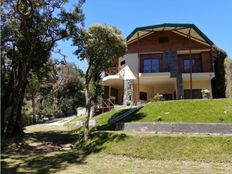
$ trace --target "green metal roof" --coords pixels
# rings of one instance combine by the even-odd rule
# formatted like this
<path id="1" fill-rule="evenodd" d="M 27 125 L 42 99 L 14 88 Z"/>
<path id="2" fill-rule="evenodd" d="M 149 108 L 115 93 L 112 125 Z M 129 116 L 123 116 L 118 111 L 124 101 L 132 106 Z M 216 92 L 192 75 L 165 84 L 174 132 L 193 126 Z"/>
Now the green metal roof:
<path id="1" fill-rule="evenodd" d="M 148 26 L 140 27 L 135 28 L 127 37 L 127 41 L 129 41 L 137 32 L 150 29 L 163 28 L 167 27 L 171 27 L 176 28 L 176 27 L 191 28 L 195 30 L 201 37 L 203 39 L 210 45 L 214 45 L 214 43 L 199 29 L 196 25 L 192 24 L 188 24 L 184 23 L 186 24 L 174 23 L 163 23 L 165 24 L 152 25 Z"/>

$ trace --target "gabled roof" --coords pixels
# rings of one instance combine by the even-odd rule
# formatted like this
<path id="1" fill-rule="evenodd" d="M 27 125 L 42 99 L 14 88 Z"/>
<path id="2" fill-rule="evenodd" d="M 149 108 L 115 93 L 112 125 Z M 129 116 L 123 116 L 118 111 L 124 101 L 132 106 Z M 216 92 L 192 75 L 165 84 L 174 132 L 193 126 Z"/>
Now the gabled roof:
<path id="1" fill-rule="evenodd" d="M 193 24 L 187 24 L 169 23 L 165 23 L 163 24 L 146 26 L 142 27 L 138 27 L 133 30 L 132 33 L 129 34 L 127 38 L 127 43 L 129 44 L 137 40 L 139 34 L 139 38 L 142 38 L 151 34 L 157 31 L 171 31 L 177 34 L 187 37 L 189 37 L 189 32 L 190 30 L 191 38 L 192 39 L 201 43 L 205 44 L 209 46 L 214 45 L 214 43 L 197 27 Z"/>

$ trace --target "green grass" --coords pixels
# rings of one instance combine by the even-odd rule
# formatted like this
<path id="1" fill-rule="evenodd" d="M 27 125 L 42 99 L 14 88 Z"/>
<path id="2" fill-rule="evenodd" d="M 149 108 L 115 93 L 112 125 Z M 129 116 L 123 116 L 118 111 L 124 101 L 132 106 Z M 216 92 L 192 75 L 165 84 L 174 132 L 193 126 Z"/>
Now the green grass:
<path id="1" fill-rule="evenodd" d="M 103 151 L 103 152 L 111 154 L 116 154 L 135 157 L 158 160 L 180 160 L 203 161 L 208 162 L 212 161 L 217 162 L 232 162 L 232 137 L 203 136 L 176 136 L 164 135 L 166 136 L 158 135 L 149 135 L 145 136 L 140 134 L 136 134 L 127 136 L 124 141 L 117 141 L 119 142 L 112 141 L 107 143 Z"/>
<path id="2" fill-rule="evenodd" d="M 81 131 L 73 131 L 64 126 L 33 125 L 26 128 L 26 134 L 23 138 L 10 139 L 7 144 L 5 140 L 2 140 L 1 169 L 1 173 L 37 173 L 41 174 L 56 173 L 62 174 L 83 173 L 87 173 L 91 174 L 98 173 L 114 174 L 125 173 L 137 173 L 141 174 L 150 173 L 182 173 L 229 173 L 232 169 L 232 136 L 185 135 L 178 135 L 174 134 L 170 135 L 152 134 L 139 134 L 123 132 L 95 131 L 91 133 L 89 140 L 83 141 Z M 70 145 L 75 148 L 65 148 Z"/>
<path id="3" fill-rule="evenodd" d="M 146 105 L 141 109 L 135 113 L 132 114 L 123 121 L 128 122 L 134 121 L 137 122 L 154 122 L 158 121 L 167 122 L 186 122 L 217 123 L 232 123 L 232 99 L 211 99 L 207 100 L 181 100 L 161 102 L 154 102 Z"/>

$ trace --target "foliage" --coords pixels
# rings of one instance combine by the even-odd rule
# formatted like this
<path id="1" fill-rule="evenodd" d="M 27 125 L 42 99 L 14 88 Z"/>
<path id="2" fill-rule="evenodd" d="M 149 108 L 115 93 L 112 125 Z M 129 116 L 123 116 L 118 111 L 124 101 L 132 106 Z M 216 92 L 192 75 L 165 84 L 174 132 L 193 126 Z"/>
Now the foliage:
<path id="1" fill-rule="evenodd" d="M 88 136 L 89 122 L 92 103 L 97 100 L 96 94 L 98 94 L 100 90 L 99 85 L 101 72 L 108 68 L 112 66 L 116 59 L 125 54 L 126 50 L 126 41 L 121 37 L 121 32 L 114 27 L 103 25 L 94 25 L 87 30 L 83 30 L 80 34 L 76 34 L 73 40 L 74 45 L 78 46 L 78 50 L 74 51 L 80 60 L 87 60 L 88 66 L 85 75 L 85 91 L 86 105 L 87 115 L 85 125 L 85 138 L 87 139 Z"/>
<path id="2" fill-rule="evenodd" d="M 83 90 L 83 72 L 79 69 L 77 68 L 75 64 L 67 62 L 65 64 L 57 65 L 55 68 L 55 74 L 56 72 L 55 78 L 50 76 L 49 77 L 51 78 L 45 79 L 44 83 L 40 83 L 40 87 L 39 94 L 37 100 L 36 114 L 42 115 L 41 114 L 45 115 L 64 116 L 62 115 L 72 114 L 76 112 L 76 108 L 80 106 L 83 106 L 85 102 Z"/>
<path id="3" fill-rule="evenodd" d="M 213 49 L 213 56 L 214 66 L 215 76 L 212 80 L 212 88 L 213 98 L 225 98 L 226 85 L 225 84 L 225 72 L 224 61 L 227 56 L 227 53 L 223 50 L 214 46 Z"/>
<path id="4" fill-rule="evenodd" d="M 59 71 L 59 79 L 55 85 L 54 86 L 55 91 L 57 91 L 57 104 L 60 108 L 62 112 L 63 113 L 67 115 L 69 111 L 73 112 L 71 113 L 76 112 L 77 107 L 82 106 L 84 106 L 85 100 L 83 89 L 83 83 L 84 79 L 83 74 L 80 69 L 79 69 L 74 65 L 76 64 L 66 63 L 65 65 L 61 65 Z"/>
<path id="5" fill-rule="evenodd" d="M 225 72 L 226 86 L 226 97 L 228 98 L 232 98 L 232 60 L 228 58 L 226 59 L 225 60 L 225 70 L 226 74 Z"/>
<path id="6" fill-rule="evenodd" d="M 161 101 L 161 99 L 163 96 L 164 95 L 158 93 L 153 97 L 154 101 Z"/>
<path id="7" fill-rule="evenodd" d="M 2 86 L 1 99 L 3 101 L 1 111 L 1 132 L 10 135 L 23 134 L 23 129 L 21 123 L 21 114 L 25 90 L 28 84 L 29 73 L 33 72 L 36 74 L 43 70 L 50 57 L 50 53 L 56 45 L 56 42 L 62 39 L 69 39 L 73 33 L 78 33 L 80 26 L 83 22 L 84 18 L 81 8 L 83 1 L 80 1 L 74 8 L 72 12 L 67 12 L 63 7 L 67 0 L 45 0 L 41 1 L 23 0 L 3 0 L 1 3 L 1 46 L 2 50 L 1 61 L 1 72 L 2 76 L 1 81 Z"/>

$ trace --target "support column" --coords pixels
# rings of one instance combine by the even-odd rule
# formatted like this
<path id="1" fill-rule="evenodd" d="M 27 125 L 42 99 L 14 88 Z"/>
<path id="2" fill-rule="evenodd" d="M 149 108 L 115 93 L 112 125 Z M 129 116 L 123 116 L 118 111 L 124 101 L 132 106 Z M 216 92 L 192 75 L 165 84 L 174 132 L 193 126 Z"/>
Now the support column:
<path id="1" fill-rule="evenodd" d="M 134 91 L 133 88 L 134 80 L 130 79 L 125 79 L 124 82 L 124 95 L 123 104 L 126 105 L 133 105 L 133 95 Z"/>
<path id="2" fill-rule="evenodd" d="M 178 57 L 176 51 L 168 51 L 164 53 L 164 64 L 167 66 L 165 67 L 171 74 L 171 78 L 176 78 L 176 90 L 177 96 L 176 94 L 176 99 L 183 99 L 184 97 L 184 93 L 183 80 L 181 72 L 179 72 Z"/>
<path id="3" fill-rule="evenodd" d="M 108 96 L 110 96 L 108 98 L 112 97 L 111 96 L 111 86 L 109 86 Z"/>

